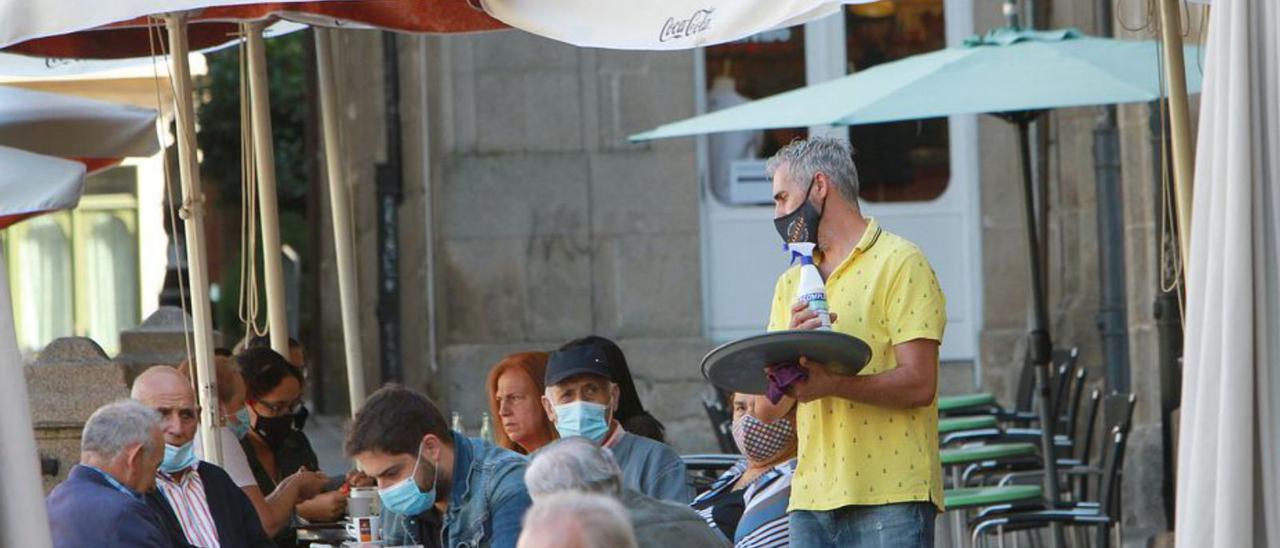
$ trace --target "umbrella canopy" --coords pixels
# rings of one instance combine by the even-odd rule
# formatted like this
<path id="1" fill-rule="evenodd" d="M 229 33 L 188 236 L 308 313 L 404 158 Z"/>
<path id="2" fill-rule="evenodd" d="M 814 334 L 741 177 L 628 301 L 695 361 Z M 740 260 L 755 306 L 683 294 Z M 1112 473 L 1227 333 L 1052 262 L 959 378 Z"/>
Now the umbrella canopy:
<path id="1" fill-rule="evenodd" d="M 49 211 L 74 208 L 78 204 L 83 189 L 86 167 L 83 163 L 43 155 L 8 147 L 0 146 L 0 197 L 0 230 L 21 220 Z"/>
<path id="2" fill-rule="evenodd" d="M 84 158 L 111 158 L 152 156 L 160 150 L 155 125 L 157 111 L 153 110 L 82 98 L 4 86 L 0 86 L 0 145 L 18 148 L 50 156 Z"/>
<path id="3" fill-rule="evenodd" d="M 10 51 L 35 56 L 58 58 L 109 59 L 149 56 L 160 53 L 164 41 L 152 27 L 163 24 L 154 18 L 164 13 L 192 10 L 188 15 L 188 39 L 192 50 L 207 50 L 224 46 L 239 39 L 241 22 L 287 20 L 268 27 L 267 37 L 297 28 L 296 23 L 324 27 L 376 29 L 418 33 L 444 33 L 471 32 L 501 29 L 507 26 L 464 0 L 340 0 L 251 2 L 244 0 L 233 2 L 218 0 L 129 0 L 129 11 L 120 11 L 120 18 L 97 24 L 86 24 L 81 18 L 69 18 L 54 25 L 59 30 L 50 36 L 39 36 L 23 27 L 10 32 L 11 41 L 4 40 L 5 23 L 0 23 L 0 46 Z M 8 0 L 0 0 L 0 21 L 5 21 Z M 45 0 L 45 4 L 61 2 L 72 4 L 74 0 Z"/>
<path id="4" fill-rule="evenodd" d="M 763 31 L 796 25 L 837 13 L 843 4 L 865 3 L 873 0 L 709 0 L 693 6 L 683 0 L 652 0 L 644 2 L 617 0 L 345 0 L 250 2 L 246 0 L 115 0 L 85 11 L 77 0 L 0 0 L 0 48 L 46 57 L 115 58 L 148 55 L 154 46 L 148 35 L 149 17 L 163 13 L 191 11 L 189 37 L 192 49 L 199 50 L 227 42 L 236 33 L 235 22 L 284 19 L 317 26 L 369 28 L 424 33 L 472 32 L 514 27 L 552 39 L 584 47 L 656 50 L 686 49 L 738 40 Z"/>
<path id="5" fill-rule="evenodd" d="M 1040 32 L 999 29 L 983 37 L 970 38 L 964 45 L 878 65 L 851 75 L 663 126 L 630 137 L 634 141 L 731 131 L 826 125 L 854 125 L 964 114 L 1010 112 L 1156 100 L 1161 96 L 1157 43 L 1088 37 L 1073 29 Z M 1188 92 L 1199 92 L 1201 79 L 1197 68 L 1188 66 Z M 1196 55 L 1194 48 L 1186 48 L 1188 57 Z"/>
<path id="6" fill-rule="evenodd" d="M 511 26 L 539 35 L 578 46 L 619 49 L 662 50 L 686 49 L 734 41 L 765 31 L 801 24 L 837 13 L 844 4 L 866 3 L 874 0 L 705 0 L 694 3 L 683 0 L 480 0 L 489 14 Z"/>

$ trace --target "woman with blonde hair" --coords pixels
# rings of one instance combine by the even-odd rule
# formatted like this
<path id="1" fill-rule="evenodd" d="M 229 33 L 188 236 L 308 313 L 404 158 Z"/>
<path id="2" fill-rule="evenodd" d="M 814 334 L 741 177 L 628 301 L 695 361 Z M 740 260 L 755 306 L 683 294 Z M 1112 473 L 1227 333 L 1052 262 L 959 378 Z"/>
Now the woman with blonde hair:
<path id="1" fill-rule="evenodd" d="M 500 446 L 522 454 L 529 454 L 557 439 L 555 427 L 548 417 L 541 403 L 541 398 L 545 389 L 544 383 L 548 354 L 544 352 L 525 352 L 508 355 L 492 367 L 486 382 L 492 416 L 497 423 L 494 433 L 495 443 Z"/>

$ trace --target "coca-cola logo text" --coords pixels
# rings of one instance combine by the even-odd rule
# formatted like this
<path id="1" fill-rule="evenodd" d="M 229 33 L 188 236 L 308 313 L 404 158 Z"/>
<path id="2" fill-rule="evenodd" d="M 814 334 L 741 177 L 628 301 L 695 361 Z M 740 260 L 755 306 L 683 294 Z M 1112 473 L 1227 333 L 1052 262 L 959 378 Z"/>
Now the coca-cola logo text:
<path id="1" fill-rule="evenodd" d="M 690 17 L 684 19 L 668 18 L 662 27 L 659 38 L 660 42 L 686 38 L 705 31 L 709 28 L 714 10 L 709 7 L 695 11 Z"/>

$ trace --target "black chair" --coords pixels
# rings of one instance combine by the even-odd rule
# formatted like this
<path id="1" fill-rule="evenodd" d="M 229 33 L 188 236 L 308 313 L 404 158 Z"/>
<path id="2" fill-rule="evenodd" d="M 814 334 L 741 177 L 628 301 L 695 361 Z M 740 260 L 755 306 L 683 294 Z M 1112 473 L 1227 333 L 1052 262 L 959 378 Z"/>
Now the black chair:
<path id="1" fill-rule="evenodd" d="M 693 486 L 695 493 L 701 493 L 707 490 L 723 473 L 744 460 L 744 456 L 733 454 L 689 454 L 681 457 L 685 464 L 687 471 L 689 484 Z"/>
<path id="2" fill-rule="evenodd" d="M 735 454 L 739 452 L 732 434 L 732 422 L 733 416 L 731 407 L 727 403 L 727 395 L 717 387 L 712 386 L 710 391 L 703 399 L 703 406 L 709 419 L 720 450 L 724 453 Z"/>
<path id="3" fill-rule="evenodd" d="M 1070 476 L 1094 477 L 1099 496 L 1094 502 L 1080 500 L 1064 502 L 1052 507 L 1044 502 L 1008 504 L 985 508 L 972 520 L 973 528 L 972 540 L 974 545 L 991 534 L 1002 535 L 1006 532 L 1042 529 L 1054 523 L 1070 526 L 1096 527 L 1095 545 L 1105 548 L 1110 546 L 1113 526 L 1119 523 L 1121 516 L 1120 488 L 1122 477 L 1122 466 L 1136 398 L 1133 394 L 1113 394 L 1106 397 L 1105 406 L 1109 411 L 1108 442 L 1105 446 L 1101 468 L 1093 468 L 1087 464 L 1060 471 Z M 1088 493 L 1082 488 L 1078 491 L 1083 495 Z"/>

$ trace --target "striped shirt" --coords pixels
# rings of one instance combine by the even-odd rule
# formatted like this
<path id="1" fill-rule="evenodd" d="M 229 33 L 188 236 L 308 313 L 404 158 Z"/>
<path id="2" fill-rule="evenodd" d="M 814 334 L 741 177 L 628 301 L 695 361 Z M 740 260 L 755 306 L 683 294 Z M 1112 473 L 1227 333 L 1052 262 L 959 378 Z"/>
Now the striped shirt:
<path id="1" fill-rule="evenodd" d="M 216 526 L 211 515 L 202 479 L 198 473 L 198 463 L 181 475 L 181 479 L 174 479 L 174 476 L 162 471 L 157 471 L 156 484 L 169 503 L 181 526 L 188 543 L 201 548 L 220 548 Z"/>
<path id="2" fill-rule="evenodd" d="M 759 476 L 748 485 L 743 496 L 745 504 L 743 512 L 737 524 L 732 541 L 735 548 L 777 548 L 789 546 L 789 520 L 787 512 L 790 495 L 792 477 L 795 471 L 796 460 L 792 459 L 775 466 Z M 710 489 L 699 496 L 692 505 L 713 529 L 720 530 L 713 516 L 715 505 L 713 501 L 725 496 L 746 470 L 746 461 L 741 461 L 717 479 Z"/>

